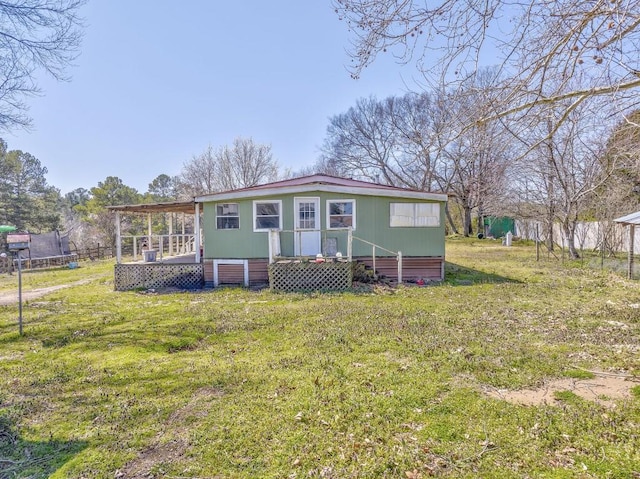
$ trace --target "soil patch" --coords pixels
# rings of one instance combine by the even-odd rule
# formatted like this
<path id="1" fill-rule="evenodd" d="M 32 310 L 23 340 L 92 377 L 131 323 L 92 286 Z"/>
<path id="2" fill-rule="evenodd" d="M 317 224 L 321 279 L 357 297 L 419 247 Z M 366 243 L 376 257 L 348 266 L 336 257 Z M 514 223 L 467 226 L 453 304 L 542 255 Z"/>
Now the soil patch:
<path id="1" fill-rule="evenodd" d="M 568 378 L 558 379 L 545 383 L 542 387 L 535 389 L 526 389 L 513 391 L 493 389 L 485 391 L 488 396 L 517 404 L 538 406 L 543 405 L 552 405 L 558 402 L 554 393 L 565 391 L 569 391 L 582 398 L 611 408 L 615 405 L 614 400 L 631 398 L 631 388 L 639 383 L 625 376 L 603 375 L 590 379 L 576 379 Z"/>
<path id="2" fill-rule="evenodd" d="M 223 396 L 223 391 L 217 388 L 202 388 L 194 393 L 188 404 L 173 412 L 164 425 L 164 429 L 157 435 L 151 446 L 144 450 L 135 458 L 129 462 L 114 475 L 118 479 L 147 479 L 151 477 L 157 477 L 153 473 L 162 463 L 167 464 L 175 461 L 184 455 L 189 445 L 189 424 L 195 423 L 199 419 L 206 417 L 218 398 Z"/>

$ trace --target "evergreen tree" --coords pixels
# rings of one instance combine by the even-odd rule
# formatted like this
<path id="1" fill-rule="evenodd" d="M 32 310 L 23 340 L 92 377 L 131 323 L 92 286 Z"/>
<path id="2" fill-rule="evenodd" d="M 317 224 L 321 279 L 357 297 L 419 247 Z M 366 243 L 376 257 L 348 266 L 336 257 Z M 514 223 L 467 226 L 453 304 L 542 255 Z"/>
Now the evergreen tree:
<path id="1" fill-rule="evenodd" d="M 15 226 L 20 230 L 26 230 L 36 233 L 55 230 L 61 226 L 59 210 L 61 199 L 59 190 L 52 186 L 48 185 L 46 180 L 47 168 L 43 166 L 39 160 L 29 153 L 18 150 L 8 151 L 6 142 L 0 139 L 0 222 Z"/>

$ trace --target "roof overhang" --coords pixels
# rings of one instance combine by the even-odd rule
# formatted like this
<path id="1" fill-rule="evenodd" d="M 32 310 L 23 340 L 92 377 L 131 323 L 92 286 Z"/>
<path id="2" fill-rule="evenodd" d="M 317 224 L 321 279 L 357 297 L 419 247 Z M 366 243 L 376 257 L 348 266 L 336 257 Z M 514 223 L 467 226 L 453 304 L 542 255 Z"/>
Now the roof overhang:
<path id="1" fill-rule="evenodd" d="M 187 213 L 191 214 L 195 213 L 195 206 L 196 202 L 192 200 L 188 201 L 182 201 L 157 203 L 153 203 L 132 205 L 120 205 L 108 206 L 107 209 L 114 211 L 129 213 L 168 213 L 172 212 L 179 213 Z"/>
<path id="2" fill-rule="evenodd" d="M 234 200 L 248 198 L 256 198 L 289 194 L 320 192 L 352 194 L 367 196 L 380 196 L 405 199 L 427 200 L 444 202 L 448 199 L 446 194 L 442 194 L 423 192 L 411 190 L 369 187 L 358 187 L 334 185 L 319 183 L 313 183 L 304 185 L 288 186 L 281 186 L 270 188 L 254 189 L 224 192 L 196 197 L 194 201 L 200 203 L 209 202 Z"/>
<path id="3" fill-rule="evenodd" d="M 640 225 L 640 211 L 612 220 L 615 222 L 627 225 Z"/>

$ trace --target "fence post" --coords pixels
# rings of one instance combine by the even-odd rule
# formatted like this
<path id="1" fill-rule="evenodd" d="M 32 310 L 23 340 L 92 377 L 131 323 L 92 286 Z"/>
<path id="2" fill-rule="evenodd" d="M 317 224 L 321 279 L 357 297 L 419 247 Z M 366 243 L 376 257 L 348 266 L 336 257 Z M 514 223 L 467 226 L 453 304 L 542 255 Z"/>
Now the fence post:
<path id="1" fill-rule="evenodd" d="M 398 251 L 398 257 L 397 255 L 398 263 L 398 284 L 401 284 L 403 280 L 402 275 L 403 271 L 403 265 L 402 252 Z"/>
<path id="2" fill-rule="evenodd" d="M 601 270 L 605 269 L 604 268 L 605 248 L 605 238 L 604 229 L 599 223 L 598 226 L 600 233 L 600 249 L 601 247 L 600 256 L 600 262 Z"/>
<path id="3" fill-rule="evenodd" d="M 628 263 L 628 279 L 633 279 L 634 261 L 634 254 L 635 224 L 629 224 L 629 240 Z"/>

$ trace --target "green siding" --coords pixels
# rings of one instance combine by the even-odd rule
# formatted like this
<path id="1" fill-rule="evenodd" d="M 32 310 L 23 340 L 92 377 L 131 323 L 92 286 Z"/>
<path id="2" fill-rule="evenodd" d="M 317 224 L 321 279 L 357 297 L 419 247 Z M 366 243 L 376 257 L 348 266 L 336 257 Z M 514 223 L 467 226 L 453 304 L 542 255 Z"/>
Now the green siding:
<path id="1" fill-rule="evenodd" d="M 390 202 L 416 203 L 428 201 L 401 199 L 390 197 L 377 197 L 319 192 L 303 194 L 250 198 L 235 201 L 229 200 L 223 203 L 239 203 L 240 229 L 216 230 L 216 202 L 204 203 L 203 227 L 206 258 L 266 258 L 268 254 L 268 232 L 253 232 L 253 200 L 282 200 L 283 230 L 294 230 L 294 197 L 320 197 L 321 228 L 326 229 L 327 211 L 327 200 L 356 199 L 356 227 L 353 233 L 355 237 L 361 238 L 393 251 L 401 251 L 404 256 L 444 256 L 444 222 L 444 203 L 440 203 L 440 227 L 398 228 L 391 228 L 389 224 Z M 346 255 L 347 247 L 347 232 L 335 231 L 327 231 L 325 236 L 337 238 L 338 250 Z M 293 233 L 282 233 L 281 238 L 282 255 L 293 256 Z M 372 252 L 371 246 L 353 239 L 353 256 L 370 256 Z M 377 250 L 376 255 L 385 256 L 385 252 Z"/>

